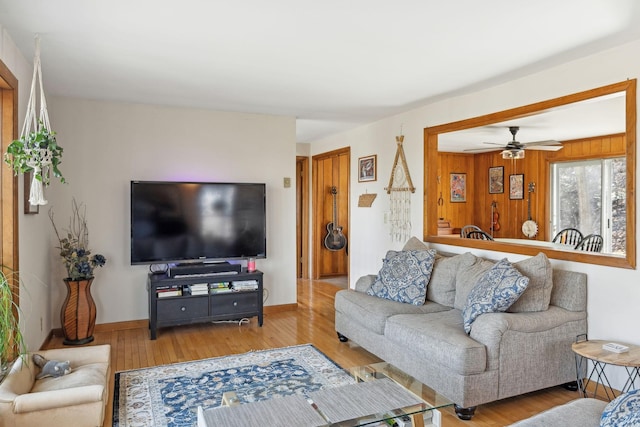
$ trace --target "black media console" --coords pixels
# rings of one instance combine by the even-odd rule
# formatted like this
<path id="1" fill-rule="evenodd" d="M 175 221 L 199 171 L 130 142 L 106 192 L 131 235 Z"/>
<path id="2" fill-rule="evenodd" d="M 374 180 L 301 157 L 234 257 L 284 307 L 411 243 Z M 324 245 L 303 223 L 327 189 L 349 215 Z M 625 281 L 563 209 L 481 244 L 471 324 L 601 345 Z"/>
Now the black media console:
<path id="1" fill-rule="evenodd" d="M 178 275 L 181 277 L 170 277 L 166 274 L 149 273 L 147 286 L 149 297 L 149 324 L 151 340 L 155 340 L 157 336 L 157 328 L 164 327 L 225 320 L 237 320 L 257 316 L 259 326 L 263 325 L 263 273 L 259 271 L 248 272 L 244 270 L 238 272 L 219 272 L 207 274 Z"/>

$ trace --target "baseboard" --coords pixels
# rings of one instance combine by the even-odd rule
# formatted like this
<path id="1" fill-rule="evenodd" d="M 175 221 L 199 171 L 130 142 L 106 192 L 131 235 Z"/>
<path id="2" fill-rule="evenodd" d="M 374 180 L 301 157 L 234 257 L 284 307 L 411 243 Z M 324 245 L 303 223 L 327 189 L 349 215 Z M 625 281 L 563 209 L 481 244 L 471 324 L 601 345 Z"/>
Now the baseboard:
<path id="1" fill-rule="evenodd" d="M 139 319 L 141 320 L 136 320 L 98 324 L 95 327 L 94 332 L 108 332 L 148 327 L 149 321 L 148 319 Z M 262 309 L 264 314 L 270 314 L 288 311 L 293 311 L 297 309 L 298 303 L 289 304 L 266 306 Z M 54 336 L 62 336 L 62 328 L 56 328 L 51 330 L 44 342 L 41 348 L 45 346 Z"/>

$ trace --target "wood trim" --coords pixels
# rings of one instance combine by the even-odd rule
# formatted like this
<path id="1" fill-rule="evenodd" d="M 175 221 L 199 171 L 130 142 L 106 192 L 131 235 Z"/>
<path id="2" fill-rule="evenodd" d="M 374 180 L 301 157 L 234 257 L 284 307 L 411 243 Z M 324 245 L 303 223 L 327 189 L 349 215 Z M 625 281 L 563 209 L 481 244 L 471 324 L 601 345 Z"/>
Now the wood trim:
<path id="1" fill-rule="evenodd" d="M 426 128 L 424 130 L 424 221 L 423 226 L 424 240 L 428 242 L 529 255 L 534 255 L 541 251 L 546 253 L 550 258 L 622 268 L 636 268 L 636 200 L 635 195 L 636 177 L 636 78 L 594 89 L 486 115 Z M 549 109 L 618 92 L 626 92 L 626 133 L 627 187 L 627 252 L 625 258 L 598 254 L 559 251 L 531 246 L 493 242 L 473 241 L 437 236 L 437 187 L 438 169 L 429 165 L 438 165 L 438 134 L 483 126 L 503 121 L 530 116 Z"/>
<path id="2" fill-rule="evenodd" d="M 300 188 L 295 189 L 301 200 L 299 207 L 301 211 L 299 215 L 299 224 L 297 224 L 297 234 L 299 234 L 300 248 L 300 259 L 295 262 L 301 264 L 300 278 L 309 279 L 309 206 L 310 202 L 309 193 L 309 161 L 308 157 L 302 156 L 297 156 L 296 161 L 300 166 L 300 176 L 296 178 L 299 182 Z"/>
<path id="3" fill-rule="evenodd" d="M 284 312 L 289 311 L 296 310 L 298 309 L 298 305 L 296 302 L 295 304 L 291 304 L 273 305 L 263 307 L 263 314 L 272 314 Z"/>

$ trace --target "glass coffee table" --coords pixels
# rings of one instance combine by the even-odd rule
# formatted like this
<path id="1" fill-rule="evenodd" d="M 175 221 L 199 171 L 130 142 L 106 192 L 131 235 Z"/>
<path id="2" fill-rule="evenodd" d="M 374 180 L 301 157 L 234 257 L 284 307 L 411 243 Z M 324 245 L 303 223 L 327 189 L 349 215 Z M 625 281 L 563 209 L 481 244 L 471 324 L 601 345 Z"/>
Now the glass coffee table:
<path id="1" fill-rule="evenodd" d="M 441 426 L 441 416 L 438 410 L 453 405 L 451 401 L 389 363 L 383 362 L 348 369 L 348 372 L 356 379 L 355 383 L 311 392 L 306 396 L 294 395 L 241 404 L 233 391 L 223 394 L 223 406 L 204 410 L 198 407 L 198 427 L 237 427 L 268 426 L 329 427 L 373 426 L 420 427 L 427 425 Z"/>

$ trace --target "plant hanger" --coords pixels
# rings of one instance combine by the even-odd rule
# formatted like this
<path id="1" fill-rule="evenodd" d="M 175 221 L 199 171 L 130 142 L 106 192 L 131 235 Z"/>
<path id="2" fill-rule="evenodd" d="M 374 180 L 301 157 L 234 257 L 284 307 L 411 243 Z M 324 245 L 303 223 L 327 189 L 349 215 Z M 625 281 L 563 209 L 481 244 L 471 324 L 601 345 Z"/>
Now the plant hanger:
<path id="1" fill-rule="evenodd" d="M 4 157 L 5 162 L 11 166 L 16 174 L 21 173 L 33 172 L 33 176 L 30 189 L 29 202 L 33 205 L 44 205 L 48 202 L 44 197 L 44 187 L 49 185 L 51 172 L 56 177 L 60 178 L 61 182 L 65 182 L 58 168 L 60 162 L 63 149 L 57 145 L 55 134 L 51 129 L 43 86 L 40 55 L 40 37 L 36 34 L 35 41 L 34 68 L 30 94 L 20 139 L 13 141 L 8 147 Z M 39 114 L 35 113 L 39 100 Z"/>

